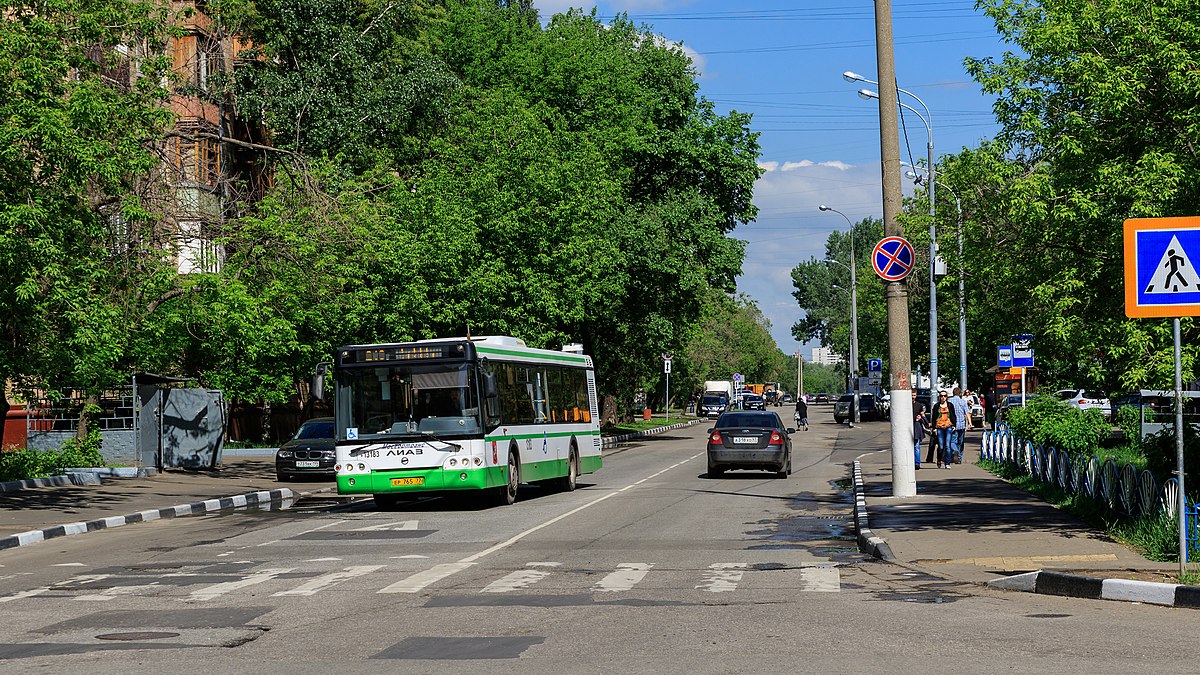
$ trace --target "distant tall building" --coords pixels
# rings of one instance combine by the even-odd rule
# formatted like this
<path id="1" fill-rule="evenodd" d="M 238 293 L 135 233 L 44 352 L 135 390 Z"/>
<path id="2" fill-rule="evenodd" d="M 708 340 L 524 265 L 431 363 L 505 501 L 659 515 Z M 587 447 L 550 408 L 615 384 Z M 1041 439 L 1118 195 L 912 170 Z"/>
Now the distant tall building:
<path id="1" fill-rule="evenodd" d="M 831 365 L 840 364 L 845 362 L 845 358 L 842 356 L 833 352 L 832 348 L 822 347 L 817 347 L 812 349 L 810 363 L 822 365 Z"/>

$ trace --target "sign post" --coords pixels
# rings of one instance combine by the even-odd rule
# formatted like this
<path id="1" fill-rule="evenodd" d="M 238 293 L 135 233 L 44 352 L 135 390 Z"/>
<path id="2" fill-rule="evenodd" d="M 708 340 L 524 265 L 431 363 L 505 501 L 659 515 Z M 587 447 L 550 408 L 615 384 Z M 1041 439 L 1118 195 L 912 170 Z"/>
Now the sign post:
<path id="1" fill-rule="evenodd" d="M 1183 444 L 1183 418 L 1180 316 L 1200 316 L 1200 275 L 1193 261 L 1200 260 L 1200 216 L 1187 217 L 1128 219 L 1124 221 L 1124 274 L 1126 315 L 1131 318 L 1171 317 L 1173 323 L 1175 386 L 1176 475 L 1179 491 L 1177 520 L 1178 524 L 1179 568 L 1181 577 L 1186 571 L 1187 558 L 1186 503 Z"/>
<path id="2" fill-rule="evenodd" d="M 671 363 L 672 355 L 669 353 L 663 353 L 665 381 L 665 415 L 666 423 L 669 424 L 669 407 L 670 403 L 669 392 L 669 376 L 671 372 Z"/>

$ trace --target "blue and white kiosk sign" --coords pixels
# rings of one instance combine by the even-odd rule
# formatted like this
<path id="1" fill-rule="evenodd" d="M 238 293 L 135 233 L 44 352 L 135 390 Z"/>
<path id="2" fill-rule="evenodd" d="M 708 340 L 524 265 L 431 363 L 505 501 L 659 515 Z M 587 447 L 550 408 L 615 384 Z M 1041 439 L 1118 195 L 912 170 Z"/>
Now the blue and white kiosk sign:
<path id="1" fill-rule="evenodd" d="M 876 274 L 884 280 L 890 282 L 902 281 L 912 270 L 915 263 L 915 253 L 913 247 L 906 239 L 896 236 L 891 236 L 883 239 L 875 246 L 872 255 L 872 263 Z"/>
<path id="2" fill-rule="evenodd" d="M 1129 219 L 1124 222 L 1124 271 L 1126 316 L 1134 318 L 1200 316 L 1200 276 L 1195 263 L 1200 262 L 1200 217 L 1169 217 L 1171 218 Z"/>

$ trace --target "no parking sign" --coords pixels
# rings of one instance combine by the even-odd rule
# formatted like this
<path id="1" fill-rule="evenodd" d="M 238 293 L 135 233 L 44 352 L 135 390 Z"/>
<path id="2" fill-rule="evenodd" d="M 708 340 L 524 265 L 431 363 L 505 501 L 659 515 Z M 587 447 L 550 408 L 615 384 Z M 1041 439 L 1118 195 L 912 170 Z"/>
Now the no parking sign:
<path id="1" fill-rule="evenodd" d="M 903 280 L 912 271 L 915 261 L 915 253 L 913 247 L 906 239 L 896 236 L 883 238 L 875 247 L 872 254 L 872 263 L 875 271 L 883 280 L 891 282 Z"/>

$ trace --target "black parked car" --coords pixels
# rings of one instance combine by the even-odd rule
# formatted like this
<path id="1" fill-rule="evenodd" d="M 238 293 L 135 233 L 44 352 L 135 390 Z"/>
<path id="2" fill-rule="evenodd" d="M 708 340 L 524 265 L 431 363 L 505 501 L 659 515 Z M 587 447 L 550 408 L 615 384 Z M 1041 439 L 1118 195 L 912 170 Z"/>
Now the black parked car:
<path id="1" fill-rule="evenodd" d="M 303 423 L 291 440 L 283 444 L 276 454 L 276 467 L 277 479 L 281 481 L 297 476 L 306 475 L 334 476 L 335 457 L 334 418 L 330 417 L 310 419 Z"/>
<path id="2" fill-rule="evenodd" d="M 777 477 L 786 479 L 792 470 L 791 445 L 790 434 L 794 433 L 795 428 L 786 428 L 778 414 L 772 411 L 733 411 L 720 415 L 714 428 L 709 430 L 707 445 L 708 477 L 720 477 L 726 469 L 756 469 L 776 472 Z"/>
<path id="3" fill-rule="evenodd" d="M 859 392 L 859 419 L 864 421 L 869 420 L 882 420 L 883 416 L 878 407 L 877 402 L 873 394 Z M 837 424 L 841 424 L 849 419 L 852 415 L 852 407 L 854 394 L 850 393 L 841 396 L 834 405 L 834 419 Z"/>

